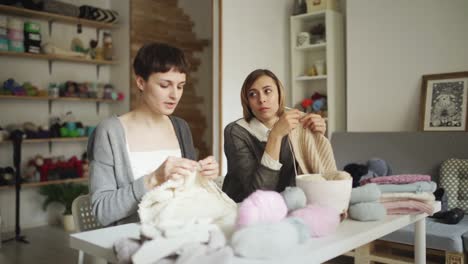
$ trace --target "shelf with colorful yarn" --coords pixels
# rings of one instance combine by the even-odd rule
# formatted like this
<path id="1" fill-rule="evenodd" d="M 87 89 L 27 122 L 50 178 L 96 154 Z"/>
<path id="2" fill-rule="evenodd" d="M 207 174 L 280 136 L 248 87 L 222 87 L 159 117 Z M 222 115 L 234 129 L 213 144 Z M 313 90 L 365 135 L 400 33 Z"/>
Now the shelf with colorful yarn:
<path id="1" fill-rule="evenodd" d="M 88 137 L 84 136 L 85 137 L 79 137 L 59 138 L 45 138 L 29 139 L 25 139 L 21 142 L 24 144 L 44 143 L 48 143 L 49 147 L 49 153 L 53 152 L 52 151 L 52 143 L 56 143 L 79 142 L 86 142 L 88 141 Z M 12 143 L 12 141 L 10 140 L 2 140 L 1 142 L 0 140 L 0 144 L 5 144 Z"/>
<path id="2" fill-rule="evenodd" d="M 63 179 L 59 180 L 55 180 L 39 182 L 35 182 L 23 183 L 21 184 L 22 188 L 27 187 L 25 188 L 32 187 L 36 187 L 48 185 L 58 184 L 71 183 L 75 183 L 88 182 L 90 178 L 84 177 L 83 178 Z M 10 189 L 14 189 L 16 187 L 13 185 L 3 185 L 5 186 L 0 186 L 0 190 Z"/>
<path id="3" fill-rule="evenodd" d="M 66 160 L 63 156 L 54 156 L 44 157 L 40 155 L 31 158 L 22 166 L 20 183 L 22 187 L 34 187 L 57 184 L 76 182 L 87 182 L 89 178 L 89 162 L 85 154 L 83 154 L 81 160 L 74 156 Z M 6 167 L 4 168 L 0 168 L 0 189 L 10 189 L 15 187 L 15 169 L 11 167 Z"/>
<path id="4" fill-rule="evenodd" d="M 68 111 L 63 117 L 54 116 L 50 118 L 50 125 L 38 125 L 33 122 L 15 123 L 10 123 L 4 127 L 0 127 L 0 144 L 14 144 L 13 137 L 18 130 L 22 135 L 22 145 L 28 144 L 37 144 L 48 143 L 49 147 L 49 153 L 52 153 L 52 143 L 64 143 L 87 142 L 89 137 L 93 132 L 96 126 L 92 125 L 85 125 L 81 122 L 76 120 L 72 112 Z"/>
<path id="5" fill-rule="evenodd" d="M 346 130 L 345 92 L 344 33 L 344 24 L 343 15 L 338 11 L 327 9 L 318 11 L 313 11 L 302 14 L 291 16 L 290 21 L 291 84 L 290 89 L 291 99 L 290 104 L 296 108 L 306 111 L 319 114 L 326 118 L 327 128 L 327 136 L 331 137 L 332 133 Z"/>
<path id="6" fill-rule="evenodd" d="M 112 52 L 112 38 L 109 32 L 104 32 L 102 46 L 97 48 L 100 29 L 110 29 L 114 28 L 118 15 L 115 11 L 102 9 L 90 6 L 82 6 L 78 7 L 67 3 L 61 3 L 58 5 L 65 5 L 76 16 L 59 14 L 61 9 L 40 7 L 50 12 L 37 11 L 24 8 L 5 5 L 0 5 L 0 56 L 14 57 L 28 59 L 36 59 L 48 61 L 49 74 L 52 74 L 53 62 L 65 62 L 89 64 L 95 65 L 97 78 L 99 79 L 100 67 L 119 64 Z M 65 49 L 59 48 L 57 44 L 52 41 L 43 44 L 40 23 L 28 20 L 30 19 L 44 20 L 49 22 L 49 36 L 51 36 L 52 28 L 52 22 L 67 24 L 76 24 L 77 28 L 78 34 L 82 32 L 82 26 L 84 26 L 96 29 L 96 39 L 89 42 L 89 47 L 85 47 L 79 38 L 74 38 L 72 41 L 71 49 Z M 102 19 L 109 22 L 94 21 L 90 19 Z M 94 17 L 94 14 L 102 14 L 103 16 Z"/>
<path id="7" fill-rule="evenodd" d="M 0 100 L 31 100 L 44 101 L 48 101 L 49 107 L 49 113 L 51 112 L 52 106 L 52 102 L 57 101 L 84 102 L 92 102 L 96 103 L 96 113 L 99 114 L 100 108 L 100 103 L 104 103 L 111 104 L 118 102 L 118 101 L 110 99 L 95 98 L 91 98 L 69 97 L 62 97 L 40 96 L 27 96 L 5 95 L 0 95 Z"/>
<path id="8" fill-rule="evenodd" d="M 20 52 L 4 51 L 0 51 L 0 56 L 22 57 L 26 58 L 37 59 L 47 60 L 52 62 L 53 61 L 67 61 L 72 62 L 89 64 L 104 65 L 113 65 L 118 64 L 118 61 L 114 60 L 102 60 L 90 59 L 78 57 L 74 57 L 61 55 L 51 54 L 39 54 Z"/>
<path id="9" fill-rule="evenodd" d="M 35 59 L 47 60 L 49 68 L 49 74 L 52 74 L 52 67 L 54 61 L 60 61 L 78 63 L 91 64 L 96 65 L 96 74 L 98 78 L 99 76 L 100 66 L 113 65 L 119 64 L 117 60 L 106 60 L 88 59 L 84 57 L 76 57 L 54 54 L 39 54 L 22 52 L 4 51 L 0 51 L 0 56 L 18 57 L 22 58 Z"/>
<path id="10" fill-rule="evenodd" d="M 52 110 L 52 102 L 57 101 L 80 102 L 92 102 L 96 103 L 96 113 L 99 115 L 100 103 L 113 103 L 121 101 L 124 99 L 123 93 L 115 90 L 113 84 L 105 83 L 107 84 L 92 82 L 80 82 L 68 81 L 60 84 L 54 83 L 50 83 L 47 90 L 39 88 L 29 82 L 24 82 L 22 85 L 12 78 L 8 78 L 0 88 L 0 100 L 29 100 L 48 101 L 50 114 Z"/>
<path id="11" fill-rule="evenodd" d="M 23 8 L 11 6 L 4 5 L 0 4 L 0 13 L 18 16 L 47 21 L 51 24 L 57 22 L 65 24 L 78 25 L 99 29 L 111 29 L 116 26 L 115 23 L 109 23 L 96 21 L 75 17 L 56 14 L 48 12 L 39 11 Z"/>
<path id="12" fill-rule="evenodd" d="M 25 143 L 44 143 L 63 142 L 74 142 L 87 141 L 88 139 L 88 137 L 74 137 L 70 138 L 44 138 L 30 139 L 26 139 L 21 142 Z M 11 140 L 3 140 L 5 141 L 0 141 L 0 145 L 2 143 L 11 143 Z"/>

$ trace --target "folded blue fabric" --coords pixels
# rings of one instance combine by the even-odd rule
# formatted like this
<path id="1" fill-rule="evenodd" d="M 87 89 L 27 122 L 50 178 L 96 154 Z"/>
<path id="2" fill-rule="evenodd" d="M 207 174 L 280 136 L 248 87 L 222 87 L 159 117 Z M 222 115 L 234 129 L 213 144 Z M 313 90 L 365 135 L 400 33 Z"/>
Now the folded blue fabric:
<path id="1" fill-rule="evenodd" d="M 413 193 L 428 192 L 433 193 L 436 189 L 437 188 L 437 184 L 436 183 L 431 181 L 432 182 L 418 182 L 407 184 L 386 184 L 378 185 L 379 188 L 382 193 L 401 192 L 415 192 Z"/>
<path id="2" fill-rule="evenodd" d="M 350 218 L 359 221 L 376 221 L 384 219 L 386 216 L 386 210 L 384 206 L 380 203 L 378 202 L 366 202 L 362 203 L 358 203 L 350 206 L 348 211 L 349 213 Z"/>
<path id="3" fill-rule="evenodd" d="M 376 183 L 372 183 L 359 187 L 353 188 L 351 194 L 350 202 L 351 206 L 353 204 L 365 202 L 373 202 L 378 201 L 381 195 L 381 192 L 379 188 Z"/>

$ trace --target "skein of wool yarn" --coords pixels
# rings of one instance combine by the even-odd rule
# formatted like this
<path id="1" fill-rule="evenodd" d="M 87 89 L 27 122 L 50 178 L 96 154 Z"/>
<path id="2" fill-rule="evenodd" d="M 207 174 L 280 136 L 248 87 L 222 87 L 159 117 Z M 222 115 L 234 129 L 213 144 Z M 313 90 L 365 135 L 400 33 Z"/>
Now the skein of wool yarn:
<path id="1" fill-rule="evenodd" d="M 296 210 L 289 214 L 289 216 L 298 218 L 303 220 L 304 223 L 308 226 L 311 237 L 319 237 L 326 236 L 333 233 L 337 228 L 340 222 L 340 213 L 335 209 L 331 207 L 327 207 L 318 205 L 310 204 L 304 208 Z"/>
<path id="2" fill-rule="evenodd" d="M 284 200 L 289 212 L 298 209 L 302 208 L 306 206 L 306 197 L 304 191 L 298 187 L 286 187 L 286 189 L 280 194 L 283 196 Z"/>
<path id="3" fill-rule="evenodd" d="M 273 191 L 269 191 L 257 190 L 247 197 L 241 204 L 238 209 L 238 214 L 236 224 L 236 228 L 241 228 L 250 225 L 258 223 L 273 223 L 278 222 L 286 217 L 288 210 L 282 195 L 278 193 Z"/>
<path id="4" fill-rule="evenodd" d="M 308 227 L 299 219 L 289 217 L 275 223 L 270 223 L 254 224 L 236 231 L 233 235 L 231 241 L 231 245 L 236 255 L 248 258 L 257 259 L 273 259 L 288 255 L 293 248 L 309 239 L 307 231 Z"/>

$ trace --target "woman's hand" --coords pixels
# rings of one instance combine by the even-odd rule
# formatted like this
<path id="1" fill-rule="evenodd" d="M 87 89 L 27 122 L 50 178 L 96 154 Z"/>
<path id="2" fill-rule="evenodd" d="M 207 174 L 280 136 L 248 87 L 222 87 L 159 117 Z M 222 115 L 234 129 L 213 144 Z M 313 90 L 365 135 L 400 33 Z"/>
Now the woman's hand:
<path id="1" fill-rule="evenodd" d="M 270 133 L 270 135 L 272 135 L 277 136 L 281 138 L 287 135 L 291 131 L 299 125 L 299 121 L 301 116 L 301 112 L 300 111 L 296 109 L 292 109 L 283 113 L 273 127 Z"/>
<path id="2" fill-rule="evenodd" d="M 146 186 L 151 189 L 165 182 L 170 179 L 177 180 L 186 178 L 198 168 L 199 164 L 195 161 L 184 158 L 172 157 L 168 157 L 154 172 L 150 174 L 149 178 L 147 178 Z"/>
<path id="3" fill-rule="evenodd" d="M 206 177 L 210 179 L 214 179 L 218 177 L 219 175 L 219 165 L 215 158 L 212 155 L 198 162 L 199 163 L 201 167 L 200 174 L 201 176 Z"/>
<path id="4" fill-rule="evenodd" d="M 321 116 L 317 114 L 313 114 L 309 113 L 310 114 L 305 114 L 301 119 L 300 117 L 300 122 L 303 126 L 305 128 L 309 128 L 311 132 L 316 132 L 321 134 L 325 134 L 326 130 L 326 125 L 325 121 Z"/>

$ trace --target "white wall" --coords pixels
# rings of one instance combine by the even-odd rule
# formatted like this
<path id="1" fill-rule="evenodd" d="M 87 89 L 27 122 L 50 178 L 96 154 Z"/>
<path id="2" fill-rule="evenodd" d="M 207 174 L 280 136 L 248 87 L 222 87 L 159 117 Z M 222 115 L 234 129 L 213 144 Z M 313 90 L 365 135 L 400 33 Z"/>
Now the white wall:
<path id="1" fill-rule="evenodd" d="M 53 62 L 53 73 L 49 75 L 48 64 L 46 60 L 36 60 L 12 57 L 0 57 L 0 82 L 12 77 L 21 83 L 29 81 L 40 87 L 47 88 L 49 82 L 63 82 L 68 80 L 110 82 L 115 84 L 117 90 L 125 92 L 127 99 L 122 103 L 113 105 L 101 104 L 99 115 L 96 115 L 96 107 L 94 103 L 74 102 L 53 102 L 52 107 L 52 113 L 49 115 L 47 101 L 7 100 L 0 100 L 0 126 L 5 126 L 12 123 L 22 123 L 29 121 L 39 124 L 49 125 L 49 116 L 59 116 L 69 111 L 73 112 L 77 120 L 82 121 L 84 125 L 96 125 L 99 121 L 115 112 L 119 113 L 128 111 L 129 59 L 129 45 L 128 16 L 129 4 L 128 0 L 114 3 L 109 0 L 95 1 L 85 1 L 70 0 L 65 1 L 76 5 L 89 4 L 105 8 L 112 8 L 118 11 L 121 15 L 119 23 L 122 27 L 112 31 L 115 51 L 120 63 L 111 67 L 101 66 L 99 79 L 97 79 L 95 66 L 90 64 L 83 64 L 64 62 Z M 24 228 L 43 225 L 57 220 L 61 208 L 47 212 L 43 211 L 41 205 L 44 198 L 38 194 L 38 188 L 23 188 L 21 194 L 21 226 Z M 83 33 L 78 35 L 76 31 L 76 26 L 54 23 L 51 37 L 48 33 L 48 27 L 46 22 L 37 20 L 41 25 L 41 31 L 44 42 L 52 41 L 62 48 L 69 48 L 71 40 L 75 36 L 80 38 L 86 46 L 91 38 L 96 38 L 96 29 L 83 27 Z M 25 144 L 22 149 L 23 163 L 38 154 L 45 156 L 56 155 L 63 155 L 68 158 L 75 154 L 80 158 L 82 153 L 86 150 L 86 142 L 77 142 L 75 143 L 54 143 L 50 154 L 47 143 L 35 144 Z M 14 189 L 0 191 L 0 214 L 4 224 L 0 231 L 10 231 L 14 229 L 15 213 L 15 194 Z M 0 144 L 0 167 L 13 166 L 12 151 L 12 144 Z M 98 41 L 102 44 L 102 31 Z"/>
<path id="2" fill-rule="evenodd" d="M 349 131 L 414 131 L 418 128 L 421 87 L 421 76 L 425 74 L 464 71 L 468 70 L 468 30 L 468 1 L 464 0 L 441 1 L 435 0 L 354 0 L 347 2 L 347 122 Z"/>
<path id="3" fill-rule="evenodd" d="M 222 63 L 222 97 L 221 101 L 222 127 L 242 117 L 242 109 L 240 99 L 240 92 L 243 81 L 250 72 L 258 68 L 266 68 L 272 70 L 283 83 L 287 91 L 290 83 L 289 20 L 292 10 L 293 1 L 279 0 L 272 1 L 268 0 L 241 0 L 231 1 L 222 1 L 222 13 L 221 17 L 222 33 L 222 45 L 221 49 Z M 226 160 L 223 154 L 223 166 L 222 175 L 226 174 Z M 289 98 L 289 94 L 285 95 Z"/>

